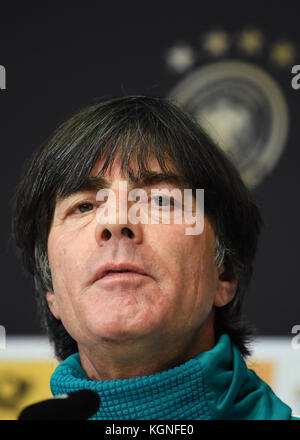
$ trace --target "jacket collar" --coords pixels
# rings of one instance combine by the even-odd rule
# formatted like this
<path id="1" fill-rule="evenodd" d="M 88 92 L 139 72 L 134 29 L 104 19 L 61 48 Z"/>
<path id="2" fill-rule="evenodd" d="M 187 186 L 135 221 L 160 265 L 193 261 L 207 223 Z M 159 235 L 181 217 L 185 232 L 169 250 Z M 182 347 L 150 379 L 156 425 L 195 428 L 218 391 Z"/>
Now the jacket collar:
<path id="1" fill-rule="evenodd" d="M 129 419 L 134 420 L 165 419 L 174 420 L 179 419 L 192 420 L 229 419 L 268 420 L 272 419 L 281 420 L 291 419 L 291 409 L 276 396 L 268 385 L 259 378 L 253 371 L 248 369 L 243 358 L 227 334 L 223 334 L 213 349 L 199 354 L 185 363 L 181 365 L 160 373 L 131 379 L 102 381 L 92 381 L 86 374 L 82 368 L 78 352 L 71 355 L 57 367 L 51 378 L 50 385 L 53 395 L 68 393 L 82 389 L 91 389 L 99 393 L 101 401 L 99 410 L 91 419 L 98 420 L 120 420 Z"/>

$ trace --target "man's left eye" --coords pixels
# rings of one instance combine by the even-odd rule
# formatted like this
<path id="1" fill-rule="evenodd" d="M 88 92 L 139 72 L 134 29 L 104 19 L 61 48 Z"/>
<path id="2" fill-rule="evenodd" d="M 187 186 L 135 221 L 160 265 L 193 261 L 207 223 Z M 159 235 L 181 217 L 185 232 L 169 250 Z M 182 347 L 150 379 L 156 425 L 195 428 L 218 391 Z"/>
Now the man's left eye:
<path id="1" fill-rule="evenodd" d="M 165 196 L 157 196 L 159 197 L 154 197 L 154 205 L 161 207 L 166 206 L 170 206 L 174 205 L 174 200 L 172 198 Z"/>
<path id="2" fill-rule="evenodd" d="M 75 210 L 76 212 L 77 210 L 81 213 L 82 213 L 92 210 L 94 208 L 94 204 L 93 203 L 85 202 L 86 203 L 82 203 L 78 205 L 77 206 Z"/>

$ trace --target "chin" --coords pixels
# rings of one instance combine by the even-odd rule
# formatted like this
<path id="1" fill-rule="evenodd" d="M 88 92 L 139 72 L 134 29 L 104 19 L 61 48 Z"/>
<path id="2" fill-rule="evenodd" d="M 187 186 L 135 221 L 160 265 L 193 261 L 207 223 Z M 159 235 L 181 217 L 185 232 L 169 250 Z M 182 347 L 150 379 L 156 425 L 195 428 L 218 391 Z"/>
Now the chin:
<path id="1" fill-rule="evenodd" d="M 126 309 L 123 304 L 123 312 L 120 312 L 120 307 L 118 308 L 118 312 L 113 312 L 110 307 L 94 309 L 92 313 L 88 313 L 85 317 L 86 327 L 87 333 L 101 339 L 121 341 L 127 341 L 132 340 L 149 335 L 165 331 L 165 322 L 164 315 L 157 310 L 151 310 L 147 307 L 142 307 L 139 305 L 135 304 L 135 306 Z"/>
<path id="2" fill-rule="evenodd" d="M 139 325 L 132 326 L 134 325 L 120 327 L 120 322 L 116 327 L 111 324 L 106 326 L 101 325 L 101 329 L 93 329 L 93 333 L 96 337 L 104 342 L 119 343 L 132 342 L 136 341 L 141 338 L 148 337 L 155 333 L 154 327 L 149 326 L 145 326 L 145 322 Z"/>

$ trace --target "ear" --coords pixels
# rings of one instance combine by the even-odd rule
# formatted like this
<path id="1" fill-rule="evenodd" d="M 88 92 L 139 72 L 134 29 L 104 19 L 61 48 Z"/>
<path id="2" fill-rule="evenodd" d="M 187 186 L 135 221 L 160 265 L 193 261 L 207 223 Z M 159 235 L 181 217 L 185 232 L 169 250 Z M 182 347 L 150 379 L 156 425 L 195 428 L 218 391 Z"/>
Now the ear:
<path id="1" fill-rule="evenodd" d="M 46 297 L 48 304 L 49 307 L 52 313 L 56 319 L 60 319 L 59 309 L 58 306 L 56 297 L 54 293 L 55 292 L 48 292 L 50 291 L 46 292 Z"/>
<path id="2" fill-rule="evenodd" d="M 217 307 L 222 307 L 229 303 L 234 297 L 236 293 L 238 286 L 238 281 L 233 273 L 225 268 L 224 264 L 219 271 L 219 277 L 218 284 L 214 301 L 214 305 Z"/>

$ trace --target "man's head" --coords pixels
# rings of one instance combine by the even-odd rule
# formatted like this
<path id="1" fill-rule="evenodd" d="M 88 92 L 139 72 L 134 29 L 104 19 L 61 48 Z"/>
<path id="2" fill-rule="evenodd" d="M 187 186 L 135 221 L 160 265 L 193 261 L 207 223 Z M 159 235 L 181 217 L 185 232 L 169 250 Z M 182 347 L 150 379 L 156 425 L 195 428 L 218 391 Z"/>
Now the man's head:
<path id="1" fill-rule="evenodd" d="M 34 276 L 45 324 L 50 337 L 54 342 L 57 356 L 62 359 L 78 349 L 76 344 L 94 346 L 99 339 L 122 342 L 131 338 L 154 341 L 167 337 L 175 343 L 189 339 L 189 335 L 206 337 L 213 332 L 217 338 L 222 332 L 228 332 L 243 354 L 248 353 L 245 345 L 247 330 L 239 320 L 243 293 L 250 280 L 260 225 L 260 215 L 237 172 L 222 152 L 189 116 L 163 99 L 146 97 L 122 97 L 104 100 L 86 108 L 64 123 L 33 157 L 26 169 L 15 198 L 14 234 L 27 268 Z M 99 204 L 96 196 L 103 183 L 114 190 L 118 199 L 121 195 L 117 189 L 120 181 L 126 181 L 130 187 L 142 188 L 149 194 L 151 189 L 175 188 L 204 189 L 204 232 L 199 235 L 186 235 L 186 223 L 154 224 L 150 222 L 133 224 L 129 220 L 126 224 L 98 223 L 96 214 Z M 129 263 L 146 275 L 112 275 L 99 279 L 101 273 L 107 263 Z"/>

